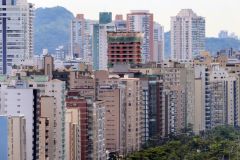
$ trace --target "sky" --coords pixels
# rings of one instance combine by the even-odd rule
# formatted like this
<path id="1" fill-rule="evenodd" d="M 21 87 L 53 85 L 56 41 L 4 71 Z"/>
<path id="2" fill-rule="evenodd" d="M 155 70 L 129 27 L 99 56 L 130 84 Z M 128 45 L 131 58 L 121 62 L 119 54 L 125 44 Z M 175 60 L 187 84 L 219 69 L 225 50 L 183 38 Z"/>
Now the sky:
<path id="1" fill-rule="evenodd" d="M 239 11 L 240 4 L 240 0 L 29 0 L 27 1 L 35 4 L 36 8 L 41 7 L 45 7 L 62 6 L 66 8 L 75 14 L 79 13 L 83 13 L 86 19 L 98 19 L 98 13 L 102 11 L 108 11 L 113 13 L 113 18 L 117 14 L 123 14 L 126 19 L 126 13 L 128 13 L 132 10 L 148 10 L 154 14 L 154 21 L 158 22 L 164 26 L 166 31 L 170 30 L 170 17 L 176 15 L 182 9 L 189 8 L 191 9 L 200 16 L 205 17 L 206 21 L 206 35 L 209 37 L 217 37 L 219 30 L 228 30 L 229 32 L 233 32 L 240 36 L 240 9 Z"/>

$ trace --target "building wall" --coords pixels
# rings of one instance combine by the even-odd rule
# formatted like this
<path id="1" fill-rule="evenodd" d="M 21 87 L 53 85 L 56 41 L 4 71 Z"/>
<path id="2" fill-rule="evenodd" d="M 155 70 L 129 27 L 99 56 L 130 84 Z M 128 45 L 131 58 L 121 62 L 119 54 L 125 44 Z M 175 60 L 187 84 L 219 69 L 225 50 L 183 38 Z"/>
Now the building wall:
<path id="1" fill-rule="evenodd" d="M 4 160 L 25 160 L 26 158 L 26 122 L 23 116 L 0 116 L 1 129 L 5 128 L 3 129 L 5 130 L 0 130 L 1 136 L 1 143 L 0 158 Z"/>
<path id="2" fill-rule="evenodd" d="M 52 139 L 53 141 L 53 137 L 48 138 L 49 136 L 49 123 L 48 118 L 42 117 L 40 117 L 39 120 L 39 159 L 42 160 L 46 160 L 50 158 L 48 157 L 52 157 L 54 156 L 50 156 L 54 154 L 54 152 L 50 152 L 54 149 L 52 145 L 48 145 L 49 143 L 51 144 Z"/>
<path id="3" fill-rule="evenodd" d="M 106 107 L 105 122 L 105 134 L 106 138 L 105 142 L 106 148 L 108 151 L 113 152 L 118 151 L 120 146 L 120 122 L 119 123 L 120 119 L 120 92 L 118 88 L 113 88 L 110 86 L 105 88 L 100 86 L 99 90 L 98 99 L 104 101 L 105 109 Z"/>
<path id="4" fill-rule="evenodd" d="M 84 48 L 85 30 L 85 22 L 84 15 L 82 14 L 78 14 L 71 22 L 71 56 L 74 58 L 84 58 Z"/>
<path id="5" fill-rule="evenodd" d="M 151 61 L 153 61 L 153 51 L 154 47 L 153 38 L 153 14 L 148 11 L 138 10 L 140 11 L 132 11 L 131 13 L 127 14 L 127 23 L 128 31 L 133 32 L 140 32 L 144 33 L 143 43 L 142 48 L 142 62 L 145 63 Z"/>
<path id="6" fill-rule="evenodd" d="M 0 21 L 0 27 L 1 29 L 0 38 L 3 43 L 0 47 L 0 53 L 2 56 L 0 63 L 0 73 L 3 74 L 9 74 L 11 66 L 16 65 L 20 65 L 22 60 L 28 59 L 32 58 L 33 54 L 33 27 L 34 9 L 33 5 L 24 1 L 19 2 L 19 1 L 18 1 L 5 0 L 1 2 L 1 9 L 3 12 L 2 16 L 3 16 Z M 19 17 L 18 21 L 18 18 L 15 17 Z M 11 30 L 9 31 L 6 30 Z"/>
<path id="7" fill-rule="evenodd" d="M 34 124 L 34 100 L 33 89 L 19 88 L 1 88 L 1 106 L 5 106 L 3 115 L 4 114 L 12 116 L 17 116 L 24 115 L 24 116 L 26 120 L 26 137 L 28 137 L 26 142 L 27 158 L 28 159 L 32 159 L 33 153 L 33 148 L 36 146 L 33 146 Z"/>
<path id="8" fill-rule="evenodd" d="M 77 155 L 74 157 L 81 157 L 82 160 L 89 159 L 92 155 L 93 150 L 92 149 L 92 142 L 91 142 L 89 137 L 93 135 L 88 133 L 90 132 L 94 132 L 88 128 L 92 125 L 92 116 L 88 115 L 90 114 L 88 110 L 89 110 L 93 109 L 91 107 L 93 106 L 88 106 L 88 103 L 82 98 L 81 97 L 77 91 L 72 91 L 70 90 L 67 95 L 66 101 L 67 113 L 67 118 L 66 127 L 67 136 L 66 134 L 67 140 L 67 150 L 71 149 L 71 147 L 76 146 L 80 146 L 79 150 L 74 153 L 74 149 L 72 155 Z M 76 138 L 77 135 L 81 136 L 78 142 L 79 144 L 73 144 L 71 138 L 72 137 Z M 74 131 L 77 130 L 78 125 L 80 127 L 79 129 L 79 133 Z M 75 136 L 73 135 L 76 134 Z"/>
<path id="9" fill-rule="evenodd" d="M 80 122 L 81 116 L 80 109 L 76 107 L 77 108 L 67 108 L 66 115 L 66 131 L 65 129 L 66 135 L 66 151 L 67 155 L 66 158 L 70 160 L 72 160 L 81 159 L 81 139 L 78 137 L 81 137 L 81 131 L 80 133 L 81 125 L 81 120 Z"/>
<path id="10" fill-rule="evenodd" d="M 95 70 L 99 70 L 99 24 L 94 24 L 93 27 L 93 69 Z"/>
<path id="11" fill-rule="evenodd" d="M 141 55 L 142 34 L 141 33 L 133 32 L 108 32 L 108 36 L 107 34 L 108 40 L 108 66 L 111 67 L 115 64 L 140 64 L 142 60 Z"/>
<path id="12" fill-rule="evenodd" d="M 105 114 L 106 112 L 105 105 L 104 101 L 98 101 L 93 103 L 93 135 L 94 139 L 93 144 L 93 159 L 100 160 L 106 159 L 106 154 L 105 137 Z"/>
<path id="13" fill-rule="evenodd" d="M 95 79 L 94 79 L 91 77 L 87 75 L 82 75 L 77 72 L 70 72 L 69 79 L 69 88 L 73 90 L 78 90 L 81 96 L 85 97 L 86 96 L 90 96 L 95 97 Z"/>
<path id="14" fill-rule="evenodd" d="M 116 28 L 114 23 L 111 23 L 107 24 L 100 24 L 99 27 L 99 70 L 107 70 L 108 59 L 107 52 L 108 48 L 107 37 L 107 32 L 110 31 L 116 31 Z"/>
<path id="15" fill-rule="evenodd" d="M 204 120 L 205 115 L 204 114 L 204 108 L 203 101 L 202 101 L 204 94 L 203 96 L 202 84 L 202 80 L 200 79 L 195 79 L 195 97 L 199 97 L 197 98 L 195 98 L 194 109 L 194 118 L 193 129 L 194 133 L 198 134 L 199 132 L 204 130 L 205 129 Z"/>
<path id="16" fill-rule="evenodd" d="M 46 83 L 45 88 L 45 96 L 50 96 L 55 98 L 54 104 L 55 102 L 56 106 L 56 116 L 55 120 L 57 123 L 56 130 L 59 132 L 56 132 L 56 142 L 55 140 L 56 146 L 56 158 L 60 160 L 61 159 L 65 159 L 65 153 L 66 155 L 65 148 L 65 137 L 64 133 L 65 121 L 65 108 L 66 104 L 65 103 L 66 89 L 65 82 L 55 79 Z"/>
<path id="17" fill-rule="evenodd" d="M 39 142 L 41 145 L 42 143 L 42 147 L 40 145 L 40 150 L 44 151 L 41 154 L 41 151 L 39 157 L 44 157 L 46 156 L 50 158 L 48 159 L 56 159 L 56 158 L 58 155 L 57 149 L 58 147 L 55 142 L 58 141 L 57 137 L 57 133 L 60 132 L 61 134 L 60 126 L 59 128 L 60 123 L 56 121 L 57 119 L 58 113 L 57 115 L 56 97 L 50 96 L 42 96 L 40 102 L 41 102 L 40 106 L 40 117 L 41 121 L 40 128 L 42 129 L 38 129 L 42 132 L 42 135 L 40 135 Z M 49 130 L 48 131 L 48 139 L 46 139 L 45 132 L 46 132 L 45 129 Z M 45 151 L 41 148 L 44 148 L 44 147 L 48 149 L 48 153 L 44 153 Z M 46 125 L 46 120 L 48 123 L 48 125 Z M 46 144 L 47 142 L 47 146 Z"/>
<path id="18" fill-rule="evenodd" d="M 165 43 L 164 36 L 164 27 L 159 24 L 155 22 L 154 23 L 154 48 L 153 61 L 158 62 L 162 62 L 164 59 L 164 47 Z"/>
<path id="19" fill-rule="evenodd" d="M 0 159 L 3 160 L 8 160 L 8 117 L 6 116 L 0 116 L 0 136 L 1 134 L 0 139 Z"/>
<path id="20" fill-rule="evenodd" d="M 131 152 L 140 150 L 141 144 L 141 133 L 143 125 L 142 127 L 141 123 L 141 114 L 140 93 L 140 83 L 138 78 L 122 78 L 121 81 L 126 87 L 125 92 L 126 97 L 125 98 L 126 105 L 125 116 L 126 134 L 125 139 L 126 137 L 125 143 L 126 141 L 125 148 L 125 153 L 131 153 Z"/>
<path id="21" fill-rule="evenodd" d="M 187 60 L 191 59 L 195 56 L 199 55 L 200 53 L 201 52 L 205 50 L 205 19 L 202 17 L 198 16 L 190 9 L 184 9 L 179 12 L 177 16 L 173 17 L 171 17 L 171 58 L 174 60 Z"/>
<path id="22" fill-rule="evenodd" d="M 99 15 L 99 24 L 94 24 L 93 29 L 93 62 L 94 70 L 107 70 L 107 31 L 116 31 L 116 28 L 114 23 L 112 23 L 112 13 L 110 12 L 100 12 Z"/>
<path id="23" fill-rule="evenodd" d="M 54 60 L 52 56 L 50 55 L 45 55 L 44 58 L 44 62 L 43 60 L 44 66 L 44 74 L 49 77 L 49 80 L 51 80 L 53 76 L 54 64 Z"/>

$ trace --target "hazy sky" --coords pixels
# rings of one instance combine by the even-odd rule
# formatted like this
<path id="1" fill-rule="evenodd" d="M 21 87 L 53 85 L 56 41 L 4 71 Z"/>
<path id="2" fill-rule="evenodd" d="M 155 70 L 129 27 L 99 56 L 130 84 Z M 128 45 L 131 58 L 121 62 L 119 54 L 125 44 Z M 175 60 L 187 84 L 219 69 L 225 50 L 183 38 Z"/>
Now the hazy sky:
<path id="1" fill-rule="evenodd" d="M 240 35 L 240 0 L 27 0 L 33 3 L 38 7 L 46 7 L 61 6 L 65 7 L 69 10 L 75 14 L 80 13 L 84 13 L 86 18 L 91 19 L 98 19 L 98 12 L 103 11 L 109 11 L 113 12 L 113 17 L 116 14 L 121 14 L 125 15 L 127 13 L 131 10 L 141 9 L 148 10 L 154 14 L 154 20 L 158 22 L 164 26 L 166 31 L 170 29 L 170 17 L 176 15 L 181 9 L 186 8 L 190 8 L 194 10 L 197 14 L 206 18 L 206 30 L 207 36 L 216 36 L 220 30 L 227 30 L 231 32 L 234 32 L 238 35 Z"/>

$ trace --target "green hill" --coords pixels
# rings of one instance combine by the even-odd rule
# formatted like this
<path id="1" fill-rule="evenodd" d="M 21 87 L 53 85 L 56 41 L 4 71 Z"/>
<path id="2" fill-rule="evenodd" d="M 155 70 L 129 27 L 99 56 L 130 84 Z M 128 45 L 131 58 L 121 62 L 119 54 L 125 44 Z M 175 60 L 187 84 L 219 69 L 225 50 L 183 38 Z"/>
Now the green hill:
<path id="1" fill-rule="evenodd" d="M 51 8 L 40 8 L 36 9 L 35 15 L 34 30 L 35 28 L 34 38 L 35 54 L 40 54 L 41 53 L 43 48 L 48 48 L 50 52 L 50 53 L 54 51 L 57 46 L 62 45 L 66 45 L 69 43 L 70 39 L 70 23 L 73 18 L 74 17 L 72 13 L 66 9 L 62 7 L 55 7 Z"/>

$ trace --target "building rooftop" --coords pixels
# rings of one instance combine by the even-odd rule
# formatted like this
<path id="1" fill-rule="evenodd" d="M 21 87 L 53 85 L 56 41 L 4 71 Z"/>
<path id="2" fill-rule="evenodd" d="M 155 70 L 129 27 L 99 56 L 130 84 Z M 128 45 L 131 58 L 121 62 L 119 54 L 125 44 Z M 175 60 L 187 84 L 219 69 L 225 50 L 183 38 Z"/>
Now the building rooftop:
<path id="1" fill-rule="evenodd" d="M 108 43 L 122 43 L 126 42 L 124 43 L 129 42 L 142 42 L 142 33 L 138 32 L 108 32 Z"/>
<path id="2" fill-rule="evenodd" d="M 184 17 L 197 17 L 197 15 L 198 14 L 194 13 L 192 9 L 182 9 L 178 14 L 177 16 Z"/>

